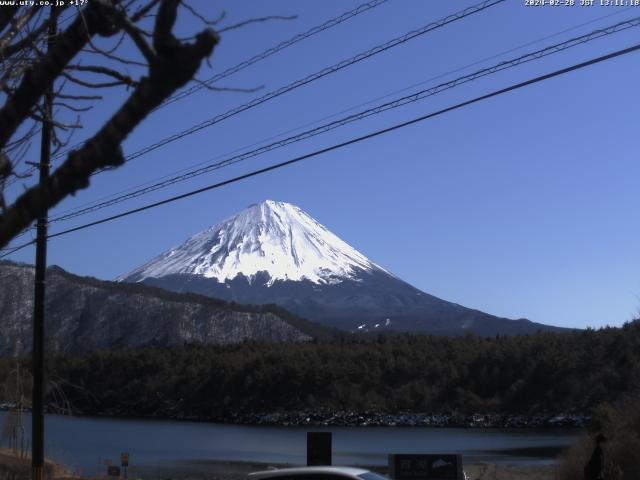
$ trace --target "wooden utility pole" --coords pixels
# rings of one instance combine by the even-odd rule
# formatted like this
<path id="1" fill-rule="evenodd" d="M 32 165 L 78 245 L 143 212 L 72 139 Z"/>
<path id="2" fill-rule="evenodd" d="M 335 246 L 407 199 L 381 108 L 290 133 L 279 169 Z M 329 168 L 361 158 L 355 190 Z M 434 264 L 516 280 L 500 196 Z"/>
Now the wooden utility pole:
<path id="1" fill-rule="evenodd" d="M 45 290 L 46 284 L 48 213 L 46 209 L 38 217 L 37 224 L 34 306 L 33 329 L 33 345 L 32 349 L 33 361 L 32 425 L 32 480 L 43 480 L 44 454 L 44 403 L 45 385 L 44 346 Z M 45 184 L 50 172 L 50 152 L 52 125 L 53 81 L 48 87 L 44 94 L 41 137 L 41 145 L 39 169 L 39 180 L 41 187 Z M 52 46 L 57 30 L 57 17 L 52 6 L 50 12 L 50 22 L 48 30 L 48 50 Z"/>

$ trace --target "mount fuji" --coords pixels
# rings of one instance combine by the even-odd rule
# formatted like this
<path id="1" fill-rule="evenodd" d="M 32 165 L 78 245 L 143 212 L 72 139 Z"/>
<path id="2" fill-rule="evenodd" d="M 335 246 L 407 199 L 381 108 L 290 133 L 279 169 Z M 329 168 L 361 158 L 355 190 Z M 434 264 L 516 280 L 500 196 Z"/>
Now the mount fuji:
<path id="1" fill-rule="evenodd" d="M 501 318 L 440 299 L 421 291 L 399 279 L 343 241 L 301 209 L 288 203 L 267 200 L 251 206 L 237 214 L 187 239 L 184 243 L 165 252 L 116 280 L 127 282 L 140 282 L 178 292 L 192 292 L 244 304 L 276 304 L 312 321 L 350 331 L 377 331 L 390 330 L 454 335 L 472 332 L 483 335 L 532 333 L 539 330 L 561 330 L 555 327 L 534 323 L 524 319 L 512 320 Z"/>

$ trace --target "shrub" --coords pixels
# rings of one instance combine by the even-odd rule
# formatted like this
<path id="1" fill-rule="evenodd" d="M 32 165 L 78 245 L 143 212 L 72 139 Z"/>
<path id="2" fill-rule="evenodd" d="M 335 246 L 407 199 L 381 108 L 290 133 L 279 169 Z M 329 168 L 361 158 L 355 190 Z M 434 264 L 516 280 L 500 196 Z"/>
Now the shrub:
<path id="1" fill-rule="evenodd" d="M 602 432 L 607 437 L 607 441 L 604 445 L 604 472 L 606 480 L 635 480 L 640 479 L 640 418 L 640 390 L 632 394 L 626 395 L 616 402 L 602 405 L 595 409 L 592 430 Z M 567 452 L 561 462 L 560 469 L 560 479 L 565 480 L 583 480 L 583 470 L 595 446 L 592 436 L 583 438 Z"/>

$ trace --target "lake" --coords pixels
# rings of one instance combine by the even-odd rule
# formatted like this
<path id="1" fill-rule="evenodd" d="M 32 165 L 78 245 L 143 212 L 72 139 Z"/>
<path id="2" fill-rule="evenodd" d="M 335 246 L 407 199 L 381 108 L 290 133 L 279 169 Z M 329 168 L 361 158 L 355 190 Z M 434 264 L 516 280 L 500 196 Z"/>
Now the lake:
<path id="1" fill-rule="evenodd" d="M 465 463 L 489 462 L 503 464 L 526 463 L 546 464 L 553 463 L 557 452 L 573 443 L 583 432 L 578 429 L 512 429 L 389 427 L 265 427 L 159 420 L 122 419 L 47 415 L 45 422 L 46 440 L 45 449 L 46 455 L 85 475 L 95 475 L 100 465 L 103 472 L 105 460 L 110 459 L 114 465 L 119 465 L 121 452 L 129 452 L 131 466 L 139 469 L 202 464 L 215 461 L 304 464 L 306 456 L 306 434 L 308 430 L 333 432 L 333 464 L 352 465 L 386 465 L 388 453 L 461 453 Z M 30 434 L 30 417 L 26 416 L 26 432 Z M 0 426 L 3 422 L 7 412 L 0 412 Z"/>

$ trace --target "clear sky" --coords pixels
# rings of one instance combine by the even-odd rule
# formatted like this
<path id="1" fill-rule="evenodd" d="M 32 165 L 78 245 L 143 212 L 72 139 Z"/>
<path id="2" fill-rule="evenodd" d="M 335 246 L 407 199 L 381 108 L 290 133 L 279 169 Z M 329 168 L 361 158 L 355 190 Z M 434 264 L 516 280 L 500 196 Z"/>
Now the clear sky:
<path id="1" fill-rule="evenodd" d="M 111 280 L 188 237 L 254 203 L 268 198 L 296 204 L 375 262 L 416 287 L 442 298 L 497 315 L 571 327 L 618 325 L 633 318 L 640 305 L 640 257 L 638 253 L 640 193 L 639 52 L 507 94 L 305 162 L 127 218 L 52 240 L 49 245 L 49 261 L 77 274 Z M 589 6 L 525 6 L 525 0 L 511 0 L 411 41 L 137 159 L 120 170 L 95 176 L 89 189 L 63 202 L 51 215 L 249 145 L 422 82 L 428 86 L 640 14 L 640 8 Z M 126 154 L 390 39 L 475 3 L 466 0 L 391 0 L 381 6 L 281 52 L 219 83 L 222 87 L 265 87 L 257 93 L 201 91 L 152 114 L 125 143 Z M 510 84 L 634 44 L 640 37 L 638 27 L 456 88 L 430 98 L 158 192 L 50 228 L 54 232 L 265 166 L 495 90 Z M 224 25 L 263 15 L 298 15 L 297 20 L 264 22 L 226 33 L 199 77 L 204 79 L 290 37 L 358 5 L 361 1 L 203 1 L 191 3 L 212 18 L 225 9 Z M 116 92 L 87 116 L 81 138 L 94 132 L 105 113 L 113 110 L 126 92 Z M 203 28 L 185 11 L 180 26 L 185 32 Z M 10 258 L 33 264 L 34 248 L 27 248 Z M 504 55 L 509 50 L 573 28 L 566 32 Z M 476 66 L 448 73 L 479 61 Z"/>

